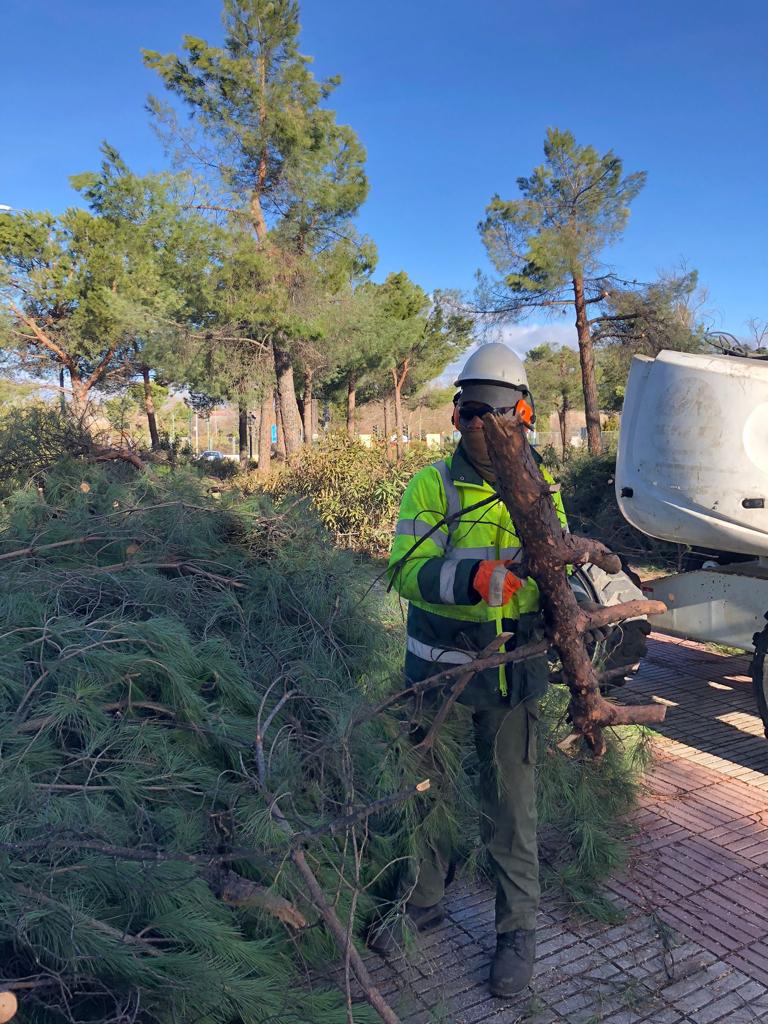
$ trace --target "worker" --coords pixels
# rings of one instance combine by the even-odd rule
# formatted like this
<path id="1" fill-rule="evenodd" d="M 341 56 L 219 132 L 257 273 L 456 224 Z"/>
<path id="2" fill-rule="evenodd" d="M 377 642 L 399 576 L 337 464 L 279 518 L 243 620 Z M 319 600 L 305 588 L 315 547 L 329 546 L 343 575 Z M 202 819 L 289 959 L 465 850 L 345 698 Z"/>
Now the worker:
<path id="1" fill-rule="evenodd" d="M 482 418 L 491 411 L 533 422 L 534 408 L 523 362 L 507 346 L 496 343 L 479 346 L 458 376 L 453 421 L 461 439 L 453 455 L 414 474 L 403 496 L 388 570 L 392 584 L 408 603 L 405 673 L 410 682 L 422 680 L 445 668 L 468 663 L 502 631 L 513 635 L 503 648 L 509 651 L 544 636 L 537 584 L 526 574 L 526 560 L 509 513 L 494 491 L 495 476 L 486 445 Z M 480 833 L 496 882 L 495 914 L 497 945 L 490 972 L 491 994 L 507 998 L 523 990 L 531 979 L 534 964 L 536 918 L 540 895 L 536 825 L 535 766 L 539 700 L 548 686 L 548 659 L 544 656 L 476 673 L 458 700 L 471 708 L 479 768 Z M 373 930 L 370 946 L 385 954 L 400 945 L 405 926 L 422 931 L 442 918 L 441 899 L 453 859 L 449 837 L 416 838 L 418 850 L 406 888 L 404 914 Z M 563 529 L 568 525 L 559 493 L 552 498 Z M 438 707 L 445 694 L 438 692 Z"/>

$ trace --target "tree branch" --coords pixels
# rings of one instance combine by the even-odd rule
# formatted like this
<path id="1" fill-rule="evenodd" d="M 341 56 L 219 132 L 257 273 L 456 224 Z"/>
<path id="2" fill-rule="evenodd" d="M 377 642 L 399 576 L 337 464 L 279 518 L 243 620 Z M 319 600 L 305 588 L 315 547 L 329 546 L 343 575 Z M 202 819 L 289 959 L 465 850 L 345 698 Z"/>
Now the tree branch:
<path id="1" fill-rule="evenodd" d="M 624 724 L 646 724 L 663 721 L 666 709 L 663 705 L 623 706 L 613 705 L 601 695 L 598 676 L 584 641 L 585 631 L 623 619 L 662 612 L 666 607 L 660 602 L 634 601 L 586 613 L 579 608 L 564 569 L 569 561 L 594 561 L 611 572 L 620 571 L 620 560 L 604 546 L 586 538 L 564 533 L 551 498 L 551 488 L 544 479 L 530 449 L 525 424 L 516 417 L 511 419 L 490 413 L 483 421 L 490 457 L 496 473 L 496 487 L 507 507 L 528 556 L 529 571 L 539 587 L 547 630 L 563 664 L 563 676 L 571 692 L 570 713 L 575 730 L 582 735 L 598 757 L 606 748 L 602 730 L 606 726 Z"/>
<path id="2" fill-rule="evenodd" d="M 70 372 L 74 371 L 74 362 L 70 356 L 58 345 L 49 338 L 39 327 L 34 320 L 25 314 L 11 301 L 9 305 L 11 309 L 18 318 L 29 327 L 38 342 L 51 353 L 70 370 Z"/>

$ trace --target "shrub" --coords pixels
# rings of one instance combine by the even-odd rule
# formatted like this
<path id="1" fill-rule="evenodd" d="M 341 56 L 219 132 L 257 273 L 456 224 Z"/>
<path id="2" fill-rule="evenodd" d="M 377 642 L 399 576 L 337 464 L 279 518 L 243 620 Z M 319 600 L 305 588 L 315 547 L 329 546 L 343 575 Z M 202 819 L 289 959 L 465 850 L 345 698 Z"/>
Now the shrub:
<path id="1" fill-rule="evenodd" d="M 414 472 L 440 458 L 441 453 L 420 443 L 410 443 L 401 462 L 392 461 L 389 447 L 384 443 L 374 443 L 370 448 L 342 433 L 332 433 L 316 445 L 306 448 L 293 466 L 284 468 L 263 485 L 253 474 L 241 479 L 245 491 L 263 488 L 277 499 L 298 495 L 308 498 L 323 525 L 330 530 L 339 545 L 379 557 L 386 555 L 389 549 L 403 491 Z"/>

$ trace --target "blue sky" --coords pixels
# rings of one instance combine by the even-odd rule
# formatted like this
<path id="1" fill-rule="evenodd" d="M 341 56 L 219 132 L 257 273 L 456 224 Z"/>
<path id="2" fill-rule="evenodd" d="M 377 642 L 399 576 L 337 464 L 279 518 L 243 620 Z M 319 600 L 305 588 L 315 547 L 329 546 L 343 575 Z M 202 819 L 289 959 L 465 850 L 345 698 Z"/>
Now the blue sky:
<path id="1" fill-rule="evenodd" d="M 713 325 L 741 333 L 748 317 L 768 318 L 768 61 L 768 6 L 761 0 L 618 0 L 539 0 L 536 4 L 501 0 L 302 0 L 302 51 L 314 56 L 317 75 L 341 74 L 344 82 L 332 99 L 340 120 L 354 126 L 367 148 L 371 192 L 358 223 L 379 244 L 379 276 L 403 268 L 424 286 L 470 288 L 476 268 L 486 265 L 476 226 L 491 195 L 514 196 L 516 178 L 540 162 L 543 134 L 548 125 L 572 129 L 579 141 L 617 152 L 628 171 L 646 169 L 649 183 L 633 207 L 629 229 L 610 259 L 627 277 L 645 279 L 682 261 L 699 270 Z M 107 137 L 136 170 L 160 169 L 165 161 L 143 106 L 148 91 L 160 92 L 154 75 L 141 66 L 140 48 L 178 51 L 182 33 L 220 39 L 219 0 L 4 0 L 2 16 L 0 202 L 16 207 L 61 209 L 73 200 L 67 175 L 97 166 L 99 141 Z M 522 347 L 547 335 L 567 340 L 573 334 L 570 313 L 564 322 L 544 327 L 534 323 L 516 329 L 510 339 Z"/>

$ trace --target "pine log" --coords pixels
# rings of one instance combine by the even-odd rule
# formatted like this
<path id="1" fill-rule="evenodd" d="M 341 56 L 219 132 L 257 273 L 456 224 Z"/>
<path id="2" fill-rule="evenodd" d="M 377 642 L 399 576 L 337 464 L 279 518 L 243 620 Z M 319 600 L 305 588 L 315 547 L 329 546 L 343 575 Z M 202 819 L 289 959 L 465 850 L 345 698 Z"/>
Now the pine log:
<path id="1" fill-rule="evenodd" d="M 597 757 L 606 749 L 601 729 L 611 725 L 657 723 L 664 719 L 665 707 L 659 704 L 622 706 L 606 700 L 600 692 L 599 677 L 586 647 L 585 635 L 590 629 L 624 619 L 665 612 L 664 604 L 657 601 L 636 601 L 601 609 L 589 614 L 580 609 L 567 578 L 566 565 L 592 563 L 611 573 L 621 570 L 620 559 L 600 542 L 564 531 L 558 518 L 552 499 L 553 487 L 543 477 L 528 441 L 526 425 L 518 419 L 492 414 L 483 419 L 489 453 L 496 475 L 496 490 L 509 511 L 527 558 L 528 573 L 538 584 L 547 633 L 562 662 L 563 678 L 571 692 L 569 711 L 574 730 L 583 736 Z"/>

